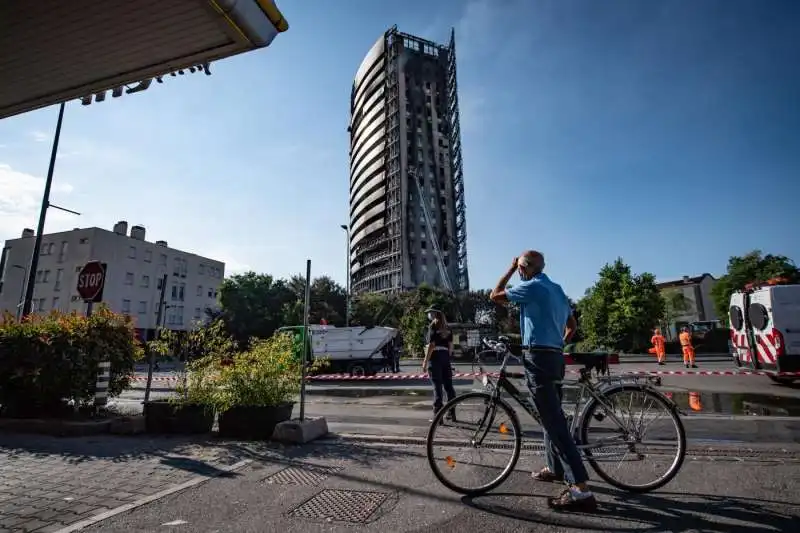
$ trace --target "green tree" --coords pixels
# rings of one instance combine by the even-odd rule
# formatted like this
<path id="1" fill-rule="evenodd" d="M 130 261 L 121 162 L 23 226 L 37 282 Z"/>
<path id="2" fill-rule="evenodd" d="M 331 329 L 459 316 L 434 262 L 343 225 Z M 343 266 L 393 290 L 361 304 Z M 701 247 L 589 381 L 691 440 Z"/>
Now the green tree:
<path id="1" fill-rule="evenodd" d="M 219 295 L 220 310 L 219 318 L 223 320 L 229 332 L 241 343 L 247 343 L 251 337 L 266 338 L 270 337 L 276 329 L 284 325 L 284 313 L 286 306 L 296 301 L 296 295 L 284 280 L 274 278 L 267 274 L 258 274 L 252 271 L 227 277 L 220 286 Z"/>
<path id="2" fill-rule="evenodd" d="M 669 339 L 673 335 L 671 334 L 673 323 L 675 319 L 686 314 L 690 309 L 690 303 L 684 295 L 683 291 L 676 289 L 668 289 L 661 292 L 661 295 L 664 301 L 664 314 L 662 322 L 662 331 Z"/>
<path id="3" fill-rule="evenodd" d="M 731 256 L 728 262 L 726 274 L 718 279 L 711 291 L 712 298 L 717 316 L 727 322 L 730 297 L 733 292 L 744 289 L 748 283 L 757 282 L 764 282 L 774 278 L 784 278 L 791 283 L 800 283 L 800 271 L 792 260 L 785 256 L 768 254 L 763 256 L 761 250 L 755 250 L 743 256 Z"/>
<path id="4" fill-rule="evenodd" d="M 628 265 L 619 257 L 614 263 L 605 265 L 599 273 L 599 280 L 588 290 L 578 306 L 580 312 L 582 333 L 585 337 L 585 343 L 594 348 L 604 347 L 622 351 L 628 351 L 645 347 L 650 336 L 650 331 L 658 324 L 664 313 L 664 301 L 659 293 L 654 276 L 649 273 L 634 275 Z"/>

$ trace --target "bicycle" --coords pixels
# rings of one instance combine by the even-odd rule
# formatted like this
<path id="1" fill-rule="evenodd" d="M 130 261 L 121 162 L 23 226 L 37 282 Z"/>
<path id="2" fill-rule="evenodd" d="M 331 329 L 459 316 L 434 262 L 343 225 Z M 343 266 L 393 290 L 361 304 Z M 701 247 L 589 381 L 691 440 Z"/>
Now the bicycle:
<path id="1" fill-rule="evenodd" d="M 664 486 L 676 476 L 684 462 L 686 451 L 686 436 L 679 410 L 675 403 L 656 389 L 660 384 L 660 378 L 653 376 L 608 376 L 608 354 L 570 354 L 581 366 L 578 380 L 563 380 L 562 384 L 576 386 L 580 392 L 574 403 L 574 414 L 568 422 L 570 430 L 583 457 L 600 477 L 612 486 L 635 493 L 646 493 Z M 452 399 L 434 416 L 427 437 L 427 453 L 429 465 L 440 482 L 455 492 L 472 496 L 485 493 L 499 486 L 511 475 L 520 457 L 522 445 L 522 428 L 517 411 L 500 395 L 504 392 L 541 426 L 541 420 L 535 406 L 524 398 L 521 392 L 509 379 L 524 376 L 505 371 L 510 359 L 519 359 L 511 354 L 503 343 L 495 343 L 496 348 L 505 351 L 496 379 L 481 371 L 484 391 L 469 392 Z M 648 401 L 663 408 L 677 435 L 677 454 L 668 463 L 667 471 L 656 480 L 643 484 L 632 484 L 616 478 L 604 469 L 604 460 L 616 444 L 621 450 L 622 455 L 641 460 L 646 456 L 636 447 L 646 444 L 663 445 L 663 438 L 648 442 L 643 439 L 645 429 L 630 427 L 621 420 L 612 407 L 617 399 L 628 393 L 640 393 L 643 399 L 635 404 L 642 406 Z M 460 464 L 447 449 L 465 445 L 460 441 L 444 441 L 445 455 L 440 458 L 435 452 L 435 441 L 438 431 L 450 427 L 467 428 L 472 434 L 465 444 L 468 450 L 491 449 L 493 459 L 502 449 L 512 448 L 511 458 L 505 466 L 489 468 L 500 473 L 487 482 L 473 487 L 451 481 L 445 474 L 454 472 Z M 594 422 L 611 421 L 616 427 L 617 437 L 598 439 L 595 444 L 589 434 L 590 425 Z M 477 403 L 484 411 L 477 424 L 465 424 L 461 415 L 470 402 Z M 511 422 L 495 425 L 496 417 L 501 410 Z M 648 427 L 658 419 L 641 415 L 638 423 L 648 422 Z M 614 430 L 600 427 L 600 437 Z M 591 380 L 593 370 L 598 376 L 596 383 Z M 663 459 L 663 453 L 655 453 L 656 460 Z M 588 395 L 588 399 L 580 406 L 581 401 Z M 473 474 L 467 477 L 471 480 L 477 477 Z M 632 400 L 628 406 L 635 407 Z"/>
<path id="2" fill-rule="evenodd" d="M 487 348 L 479 351 L 477 348 L 472 362 L 472 374 L 482 370 L 482 365 L 491 359 L 495 364 L 499 362 L 501 355 L 504 353 L 510 338 L 504 336 L 500 336 L 497 341 L 491 340 L 484 338 L 481 344 Z"/>

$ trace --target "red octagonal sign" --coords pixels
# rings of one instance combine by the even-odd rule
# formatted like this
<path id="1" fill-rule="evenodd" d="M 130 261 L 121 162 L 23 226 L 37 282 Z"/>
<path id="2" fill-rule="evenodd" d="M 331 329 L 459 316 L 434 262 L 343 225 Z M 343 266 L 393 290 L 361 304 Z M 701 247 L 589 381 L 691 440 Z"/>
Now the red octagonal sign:
<path id="1" fill-rule="evenodd" d="M 88 301 L 96 302 L 101 300 L 105 279 L 105 274 L 106 270 L 105 265 L 98 261 L 90 261 L 81 270 L 78 276 L 77 291 L 83 300 Z"/>

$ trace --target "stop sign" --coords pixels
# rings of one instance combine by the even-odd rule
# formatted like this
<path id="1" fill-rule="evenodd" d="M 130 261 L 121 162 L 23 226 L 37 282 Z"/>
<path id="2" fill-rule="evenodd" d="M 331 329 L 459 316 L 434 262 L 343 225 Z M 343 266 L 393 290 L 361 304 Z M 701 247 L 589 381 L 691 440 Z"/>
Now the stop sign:
<path id="1" fill-rule="evenodd" d="M 101 300 L 105 279 L 105 265 L 97 261 L 90 261 L 81 270 L 78 276 L 77 290 L 82 299 L 93 302 Z"/>

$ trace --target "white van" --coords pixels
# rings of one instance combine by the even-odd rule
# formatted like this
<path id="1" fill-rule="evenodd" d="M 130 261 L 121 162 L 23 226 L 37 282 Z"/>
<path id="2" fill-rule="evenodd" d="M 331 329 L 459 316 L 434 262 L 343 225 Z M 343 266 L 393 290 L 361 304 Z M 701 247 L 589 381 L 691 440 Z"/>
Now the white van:
<path id="1" fill-rule="evenodd" d="M 730 300 L 729 316 L 733 357 L 738 366 L 774 373 L 787 372 L 800 372 L 800 285 L 782 285 L 775 279 L 763 284 L 753 285 L 744 290 L 733 293 Z M 800 378 L 769 375 L 770 379 L 783 383 L 790 383 Z"/>

